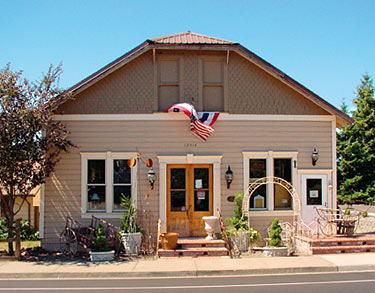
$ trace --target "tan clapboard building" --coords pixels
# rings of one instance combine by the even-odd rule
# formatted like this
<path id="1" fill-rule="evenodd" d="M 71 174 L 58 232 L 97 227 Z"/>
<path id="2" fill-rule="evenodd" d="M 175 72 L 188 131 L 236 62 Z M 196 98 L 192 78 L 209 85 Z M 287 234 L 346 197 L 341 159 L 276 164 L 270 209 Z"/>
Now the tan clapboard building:
<path id="1" fill-rule="evenodd" d="M 78 147 L 63 155 L 55 171 L 42 189 L 40 208 L 40 228 L 43 248 L 58 249 L 58 237 L 64 226 L 66 216 L 87 224 L 93 214 L 118 224 L 123 213 L 119 204 L 121 194 L 131 197 L 136 202 L 152 231 L 156 231 L 157 219 L 161 219 L 161 231 L 179 232 L 181 236 L 198 236 L 204 234 L 201 216 L 214 215 L 219 208 L 224 217 L 232 216 L 234 204 L 230 199 L 237 193 L 243 193 L 252 181 L 265 176 L 281 177 L 292 183 L 301 198 L 303 219 L 307 222 L 314 216 L 313 206 L 336 207 L 336 128 L 351 122 L 350 118 L 272 65 L 237 43 L 188 32 L 148 40 L 72 87 L 70 91 L 75 99 L 62 100 L 55 118 L 65 123 L 71 132 L 70 138 Z M 282 188 L 267 183 L 254 194 L 250 201 L 251 224 L 262 233 L 274 217 L 290 221 L 293 214 L 291 196 Z M 182 102 L 191 103 L 201 112 L 221 112 L 214 126 L 215 131 L 205 143 L 189 132 L 189 120 L 183 113 L 164 113 L 165 108 Z M 154 187 L 147 197 L 150 186 L 145 159 L 151 159 L 156 176 Z M 228 188 L 225 176 L 229 165 L 233 173 L 233 181 Z M 130 169 L 127 161 L 138 156 L 137 165 Z M 311 164 L 314 148 L 320 157 L 315 165 Z"/>

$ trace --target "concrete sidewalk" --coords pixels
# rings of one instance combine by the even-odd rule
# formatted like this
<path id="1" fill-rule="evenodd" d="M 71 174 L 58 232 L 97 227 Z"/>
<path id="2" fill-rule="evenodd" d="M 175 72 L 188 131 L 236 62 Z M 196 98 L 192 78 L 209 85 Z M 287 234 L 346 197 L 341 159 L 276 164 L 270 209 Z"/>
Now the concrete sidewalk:
<path id="1" fill-rule="evenodd" d="M 349 254 L 310 256 L 282 257 L 246 257 L 238 259 L 223 258 L 159 259 L 137 259 L 132 261 L 97 263 L 92 263 L 88 261 L 54 262 L 26 262 L 4 261 L 0 262 L 0 279 L 21 278 L 125 278 L 148 277 L 175 277 L 188 276 L 193 277 L 198 276 L 237 275 L 272 274 L 299 273 L 324 272 L 375 270 L 375 253 L 357 254 Z"/>

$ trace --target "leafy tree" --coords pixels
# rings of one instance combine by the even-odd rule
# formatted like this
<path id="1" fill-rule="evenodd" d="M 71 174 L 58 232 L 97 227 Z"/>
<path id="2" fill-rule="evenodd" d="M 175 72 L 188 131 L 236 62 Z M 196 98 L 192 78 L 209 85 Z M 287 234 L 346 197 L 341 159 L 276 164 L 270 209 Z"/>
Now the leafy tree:
<path id="1" fill-rule="evenodd" d="M 0 71 L 0 191 L 0 195 L 2 206 L 8 225 L 8 237 L 12 238 L 14 234 L 14 223 L 16 214 L 21 210 L 22 206 L 32 189 L 45 182 L 46 178 L 52 173 L 62 151 L 67 151 L 67 147 L 74 146 L 68 139 L 69 132 L 61 122 L 52 120 L 52 116 L 57 106 L 57 100 L 63 97 L 58 87 L 58 80 L 61 73 L 61 64 L 57 67 L 50 66 L 49 70 L 39 82 L 31 82 L 22 77 L 22 71 L 12 72 L 9 65 Z M 14 254 L 13 245 L 9 242 L 9 254 Z M 15 203 L 17 198 L 21 198 L 21 204 L 16 208 Z"/>
<path id="2" fill-rule="evenodd" d="M 338 133 L 337 138 L 338 168 L 338 178 L 339 184 L 338 197 L 341 202 L 364 201 L 374 201 L 375 197 L 375 110 L 374 87 L 373 82 L 369 75 L 365 74 L 361 80 L 361 84 L 357 89 L 357 96 L 354 102 L 356 109 L 352 112 L 352 116 L 354 123 L 345 127 Z"/>

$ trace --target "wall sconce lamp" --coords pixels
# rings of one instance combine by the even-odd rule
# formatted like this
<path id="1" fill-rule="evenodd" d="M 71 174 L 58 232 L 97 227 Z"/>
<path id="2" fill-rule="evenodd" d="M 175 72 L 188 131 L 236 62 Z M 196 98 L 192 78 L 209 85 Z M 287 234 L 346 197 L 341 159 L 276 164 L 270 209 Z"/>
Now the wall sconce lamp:
<path id="1" fill-rule="evenodd" d="M 155 173 L 152 167 L 151 167 L 148 172 L 147 174 L 148 182 L 150 183 L 151 187 L 151 189 L 154 189 L 154 184 L 156 177 Z"/>
<path id="2" fill-rule="evenodd" d="M 317 150 L 316 149 L 315 147 L 312 153 L 312 165 L 315 166 L 319 158 L 319 155 Z"/>
<path id="3" fill-rule="evenodd" d="M 225 178 L 227 183 L 227 189 L 231 188 L 230 187 L 231 182 L 232 184 L 233 178 L 233 171 L 231 170 L 229 165 L 228 164 L 228 168 L 225 174 Z"/>

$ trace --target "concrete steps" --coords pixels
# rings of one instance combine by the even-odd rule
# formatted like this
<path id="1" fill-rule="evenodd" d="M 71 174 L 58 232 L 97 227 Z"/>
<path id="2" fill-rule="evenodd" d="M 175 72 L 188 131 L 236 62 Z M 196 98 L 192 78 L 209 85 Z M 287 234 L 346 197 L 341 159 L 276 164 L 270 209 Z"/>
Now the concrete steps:
<path id="1" fill-rule="evenodd" d="M 356 253 L 371 252 L 375 252 L 375 245 L 356 246 L 352 246 L 346 245 L 345 246 L 341 246 L 323 247 L 312 247 L 312 251 L 314 255 L 319 254 L 325 254 L 344 253 Z"/>
<path id="2" fill-rule="evenodd" d="M 316 238 L 300 237 L 297 241 L 306 249 L 306 253 L 311 254 L 325 254 L 348 253 L 356 253 L 371 252 L 375 252 L 375 235 L 372 234 L 368 235 L 356 235 L 351 237 L 339 236 L 326 237 L 322 238 L 314 237 Z"/>
<path id="3" fill-rule="evenodd" d="M 170 257 L 220 257 L 229 255 L 229 251 L 225 247 L 225 242 L 222 240 L 206 240 L 203 238 L 183 238 L 179 239 L 178 238 L 177 247 L 175 250 L 171 250 L 159 249 L 159 258 Z"/>

